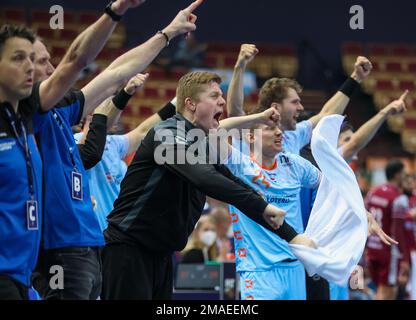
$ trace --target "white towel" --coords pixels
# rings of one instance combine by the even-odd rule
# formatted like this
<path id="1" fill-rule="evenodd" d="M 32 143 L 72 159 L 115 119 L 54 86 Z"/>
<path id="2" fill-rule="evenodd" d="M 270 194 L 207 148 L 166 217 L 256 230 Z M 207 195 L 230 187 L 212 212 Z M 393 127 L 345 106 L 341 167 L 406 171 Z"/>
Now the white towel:
<path id="1" fill-rule="evenodd" d="M 313 132 L 311 143 L 312 153 L 322 172 L 322 178 L 315 201 L 305 233 L 318 244 L 318 250 L 299 245 L 290 245 L 293 252 L 304 265 L 310 276 L 317 274 L 330 281 L 340 285 L 347 283 L 350 275 L 362 256 L 367 238 L 367 218 L 362 196 L 355 175 L 347 163 L 337 151 L 338 136 L 344 117 L 339 115 L 331 115 L 322 119 Z"/>

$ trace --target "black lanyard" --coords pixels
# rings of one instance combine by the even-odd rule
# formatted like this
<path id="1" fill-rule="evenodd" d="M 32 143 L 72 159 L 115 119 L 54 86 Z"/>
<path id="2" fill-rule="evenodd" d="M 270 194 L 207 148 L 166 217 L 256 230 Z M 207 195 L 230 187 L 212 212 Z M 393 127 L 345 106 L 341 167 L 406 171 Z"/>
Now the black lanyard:
<path id="1" fill-rule="evenodd" d="M 32 165 L 29 148 L 26 128 L 23 123 L 23 118 L 19 122 L 21 131 L 23 135 L 23 140 L 22 142 L 17 130 L 15 118 L 6 106 L 5 110 L 19 145 L 24 149 L 25 153 L 25 159 L 27 171 L 29 185 L 29 189 L 30 199 L 34 201 L 34 185 L 33 180 Z"/>
<path id="2" fill-rule="evenodd" d="M 57 113 L 53 110 L 52 109 L 53 116 L 61 130 L 64 137 L 64 140 L 69 152 L 72 164 L 75 172 L 79 172 L 79 170 L 77 168 L 73 152 L 74 151 L 72 147 L 70 147 L 66 139 L 66 135 L 64 129 L 65 128 L 63 123 L 58 113 Z"/>

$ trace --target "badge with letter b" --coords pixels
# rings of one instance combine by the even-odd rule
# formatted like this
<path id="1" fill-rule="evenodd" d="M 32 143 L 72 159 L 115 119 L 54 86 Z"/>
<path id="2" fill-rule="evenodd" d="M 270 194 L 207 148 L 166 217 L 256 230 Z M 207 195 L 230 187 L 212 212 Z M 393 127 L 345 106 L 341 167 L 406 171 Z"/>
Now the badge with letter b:
<path id="1" fill-rule="evenodd" d="M 82 177 L 81 173 L 73 171 L 71 175 L 72 181 L 72 198 L 76 200 L 83 200 L 82 187 Z"/>
<path id="2" fill-rule="evenodd" d="M 27 218 L 27 226 L 28 230 L 38 230 L 39 228 L 38 212 L 38 208 L 37 201 L 35 200 L 29 200 L 26 202 Z"/>

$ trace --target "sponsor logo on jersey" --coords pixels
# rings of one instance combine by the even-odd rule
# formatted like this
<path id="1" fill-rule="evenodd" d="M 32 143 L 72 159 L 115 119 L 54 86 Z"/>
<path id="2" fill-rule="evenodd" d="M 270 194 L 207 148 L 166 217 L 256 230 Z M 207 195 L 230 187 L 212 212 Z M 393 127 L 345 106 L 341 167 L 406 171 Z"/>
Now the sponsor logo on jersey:
<path id="1" fill-rule="evenodd" d="M 16 141 L 11 141 L 9 142 L 1 143 L 0 146 L 0 152 L 3 151 L 11 150 L 14 145 L 16 144 Z"/>
<path id="2" fill-rule="evenodd" d="M 279 155 L 279 162 L 284 166 L 292 166 L 292 164 L 288 156 L 281 154 L 283 155 Z"/>

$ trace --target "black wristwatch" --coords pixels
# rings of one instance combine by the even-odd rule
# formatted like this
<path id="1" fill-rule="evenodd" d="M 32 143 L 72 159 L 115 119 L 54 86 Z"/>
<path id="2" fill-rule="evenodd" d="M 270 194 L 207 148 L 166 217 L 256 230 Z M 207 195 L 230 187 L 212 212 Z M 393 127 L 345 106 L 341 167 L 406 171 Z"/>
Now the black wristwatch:
<path id="1" fill-rule="evenodd" d="M 115 13 L 111 8 L 111 6 L 114 2 L 115 1 L 110 1 L 110 2 L 105 8 L 104 12 L 110 16 L 112 20 L 117 22 L 121 20 L 122 16 Z"/>

